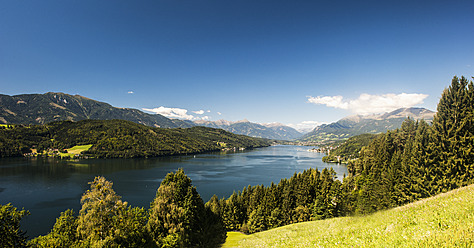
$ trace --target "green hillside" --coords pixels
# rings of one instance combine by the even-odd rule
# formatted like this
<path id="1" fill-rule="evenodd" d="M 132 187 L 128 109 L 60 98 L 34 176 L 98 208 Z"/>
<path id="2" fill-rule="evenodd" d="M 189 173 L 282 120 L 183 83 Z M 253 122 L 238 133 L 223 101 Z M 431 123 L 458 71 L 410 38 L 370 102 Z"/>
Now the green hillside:
<path id="1" fill-rule="evenodd" d="M 104 158 L 121 158 L 144 157 L 198 153 L 231 149 L 260 147 L 271 145 L 269 140 L 254 138 L 235 134 L 219 129 L 200 127 L 167 129 L 150 127 L 123 120 L 85 120 L 77 122 L 65 121 L 51 123 L 46 125 L 16 126 L 12 128 L 0 128 L 0 157 L 22 156 L 29 153 L 53 153 L 63 152 L 76 146 L 85 145 L 92 145 L 82 154 L 89 157 Z"/>
<path id="2" fill-rule="evenodd" d="M 240 241 L 232 241 L 239 247 L 471 247 L 474 243 L 474 184 L 466 187 L 461 188 L 397 208 L 378 212 L 367 216 L 345 217 L 300 223 L 286 226 L 246 236 L 242 236 Z M 222 247 L 233 247 L 227 243 Z"/>
<path id="3" fill-rule="evenodd" d="M 334 149 L 327 149 L 330 153 L 322 158 L 323 162 L 327 162 L 346 163 L 351 160 L 359 158 L 359 153 L 363 147 L 369 145 L 373 140 L 377 138 L 377 134 L 363 134 L 354 136 L 345 141 Z"/>

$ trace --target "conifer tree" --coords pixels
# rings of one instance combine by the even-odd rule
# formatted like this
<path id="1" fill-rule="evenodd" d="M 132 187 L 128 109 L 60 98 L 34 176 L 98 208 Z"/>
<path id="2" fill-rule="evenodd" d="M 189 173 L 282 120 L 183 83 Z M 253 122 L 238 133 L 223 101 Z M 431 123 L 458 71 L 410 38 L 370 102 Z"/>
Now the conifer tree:
<path id="1" fill-rule="evenodd" d="M 151 205 L 148 223 L 146 227 L 157 247 L 208 247 L 217 246 L 225 236 L 225 231 L 221 219 L 213 217 L 210 210 L 206 210 L 203 202 L 192 183 L 191 179 L 187 177 L 181 168 L 175 173 L 169 173 L 162 182 Z"/>
<path id="2" fill-rule="evenodd" d="M 473 113 L 472 97 L 473 93 L 473 83 L 464 78 L 453 77 L 450 87 L 444 90 L 438 105 L 436 114 L 433 121 L 433 139 L 430 145 L 432 150 L 431 159 L 432 168 L 430 172 L 435 182 L 437 192 L 445 191 L 465 185 L 473 180 L 473 164 L 474 160 L 473 145 L 473 139 L 474 129 L 472 121 Z"/>

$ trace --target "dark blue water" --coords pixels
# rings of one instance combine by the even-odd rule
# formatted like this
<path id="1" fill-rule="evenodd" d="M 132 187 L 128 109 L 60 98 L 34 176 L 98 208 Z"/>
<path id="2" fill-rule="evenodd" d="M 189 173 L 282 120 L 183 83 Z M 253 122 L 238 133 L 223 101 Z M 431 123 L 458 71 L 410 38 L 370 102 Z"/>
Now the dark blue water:
<path id="1" fill-rule="evenodd" d="M 22 228 L 31 237 L 45 234 L 49 232 L 60 213 L 68 209 L 74 209 L 77 214 L 80 209 L 80 199 L 82 195 L 89 187 L 88 182 L 92 181 L 95 176 L 104 176 L 114 183 L 113 189 L 126 201 L 131 205 L 148 208 L 162 180 L 166 174 L 179 168 L 183 168 L 186 174 L 190 177 L 204 201 L 208 201 L 212 195 L 216 194 L 219 198 L 226 197 L 248 185 L 252 185 L 277 183 L 283 178 L 289 178 L 296 172 L 300 172 L 309 168 L 316 168 L 320 170 L 332 166 L 340 180 L 347 171 L 344 165 L 328 164 L 321 162 L 323 154 L 307 151 L 313 147 L 290 146 L 273 146 L 243 152 L 202 154 L 191 156 L 182 156 L 148 159 L 115 159 L 64 161 L 37 159 L 0 159 L 0 204 L 6 204 L 10 202 L 17 208 L 29 210 L 31 214 L 22 221 Z"/>

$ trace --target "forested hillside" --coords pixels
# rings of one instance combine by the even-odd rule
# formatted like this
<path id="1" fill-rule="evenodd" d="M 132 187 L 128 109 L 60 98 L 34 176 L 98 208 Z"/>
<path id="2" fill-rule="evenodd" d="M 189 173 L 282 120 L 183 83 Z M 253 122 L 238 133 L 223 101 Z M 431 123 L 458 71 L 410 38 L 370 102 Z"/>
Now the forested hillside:
<path id="1" fill-rule="evenodd" d="M 350 138 L 341 144 L 338 145 L 335 149 L 327 148 L 327 155 L 322 158 L 323 162 L 327 162 L 346 163 L 350 160 L 359 158 L 359 154 L 362 148 L 370 144 L 377 136 L 376 134 L 362 134 L 360 135 L 354 136 Z"/>
<path id="2" fill-rule="evenodd" d="M 348 165 L 349 174 L 342 183 L 334 178 L 334 173 L 329 170 L 307 170 L 294 176 L 288 180 L 284 179 L 277 185 L 247 187 L 226 199 L 212 198 L 209 203 L 211 209 L 222 217 L 228 230 L 238 230 L 251 233 L 265 230 L 283 225 L 304 221 L 357 214 L 364 214 L 401 205 L 474 183 L 474 127 L 473 123 L 474 89 L 473 83 L 464 78 L 454 77 L 450 86 L 443 92 L 432 126 L 424 121 L 405 120 L 401 128 L 378 135 L 368 146 L 362 148 L 358 159 L 351 161 Z"/>
<path id="3" fill-rule="evenodd" d="M 472 247 L 474 236 L 474 184 L 399 207 L 364 216 L 352 216 L 294 224 L 271 230 L 250 235 L 237 235 L 237 233 L 228 233 L 229 238 L 235 235 L 235 240 L 227 240 L 222 248 L 235 247 L 249 248 L 260 247 L 284 248 L 297 247 L 369 247 L 373 248 L 386 247 Z"/>
<path id="4" fill-rule="evenodd" d="M 267 146 L 272 143 L 268 140 L 254 138 L 230 133 L 223 130 L 203 127 L 168 129 L 150 127 L 123 120 L 102 121 L 98 120 L 83 120 L 85 121 L 73 122 L 69 121 L 55 122 L 45 125 L 36 125 L 26 126 L 18 125 L 0 128 L 0 157 L 21 156 L 26 153 L 31 153 L 34 148 L 38 154 L 52 149 L 60 151 L 74 146 L 92 144 L 91 148 L 83 153 L 83 155 L 99 158 L 120 158 L 145 157 L 197 153 L 222 150 L 220 149 L 249 148 Z"/>
<path id="5" fill-rule="evenodd" d="M 411 120 L 405 121 L 400 129 L 387 132 L 361 151 L 360 158 L 348 166 L 350 175 L 344 183 L 347 194 L 346 212 L 366 213 L 403 204 L 473 183 L 474 175 L 474 155 L 473 151 L 474 141 L 474 88 L 473 83 L 464 78 L 455 77 L 449 87 L 443 91 L 432 126 L 423 121 L 415 122 Z"/>

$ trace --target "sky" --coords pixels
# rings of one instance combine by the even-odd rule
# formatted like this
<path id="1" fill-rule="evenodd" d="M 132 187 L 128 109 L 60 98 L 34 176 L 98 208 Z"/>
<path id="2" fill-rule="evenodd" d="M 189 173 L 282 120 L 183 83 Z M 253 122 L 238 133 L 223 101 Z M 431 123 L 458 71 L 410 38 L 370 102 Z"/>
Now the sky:
<path id="1" fill-rule="evenodd" d="M 300 128 L 336 121 L 348 115 L 386 112 L 402 107 L 422 107 L 435 110 L 443 89 L 449 86 L 454 75 L 470 78 L 474 75 L 474 0 L 430 1 L 369 1 L 207 0 L 99 1 L 0 0 L 0 94 L 10 95 L 55 92 L 80 95 L 119 107 L 135 108 L 150 113 L 159 113 L 171 118 L 238 121 L 244 119 L 259 123 L 278 122 Z"/>

